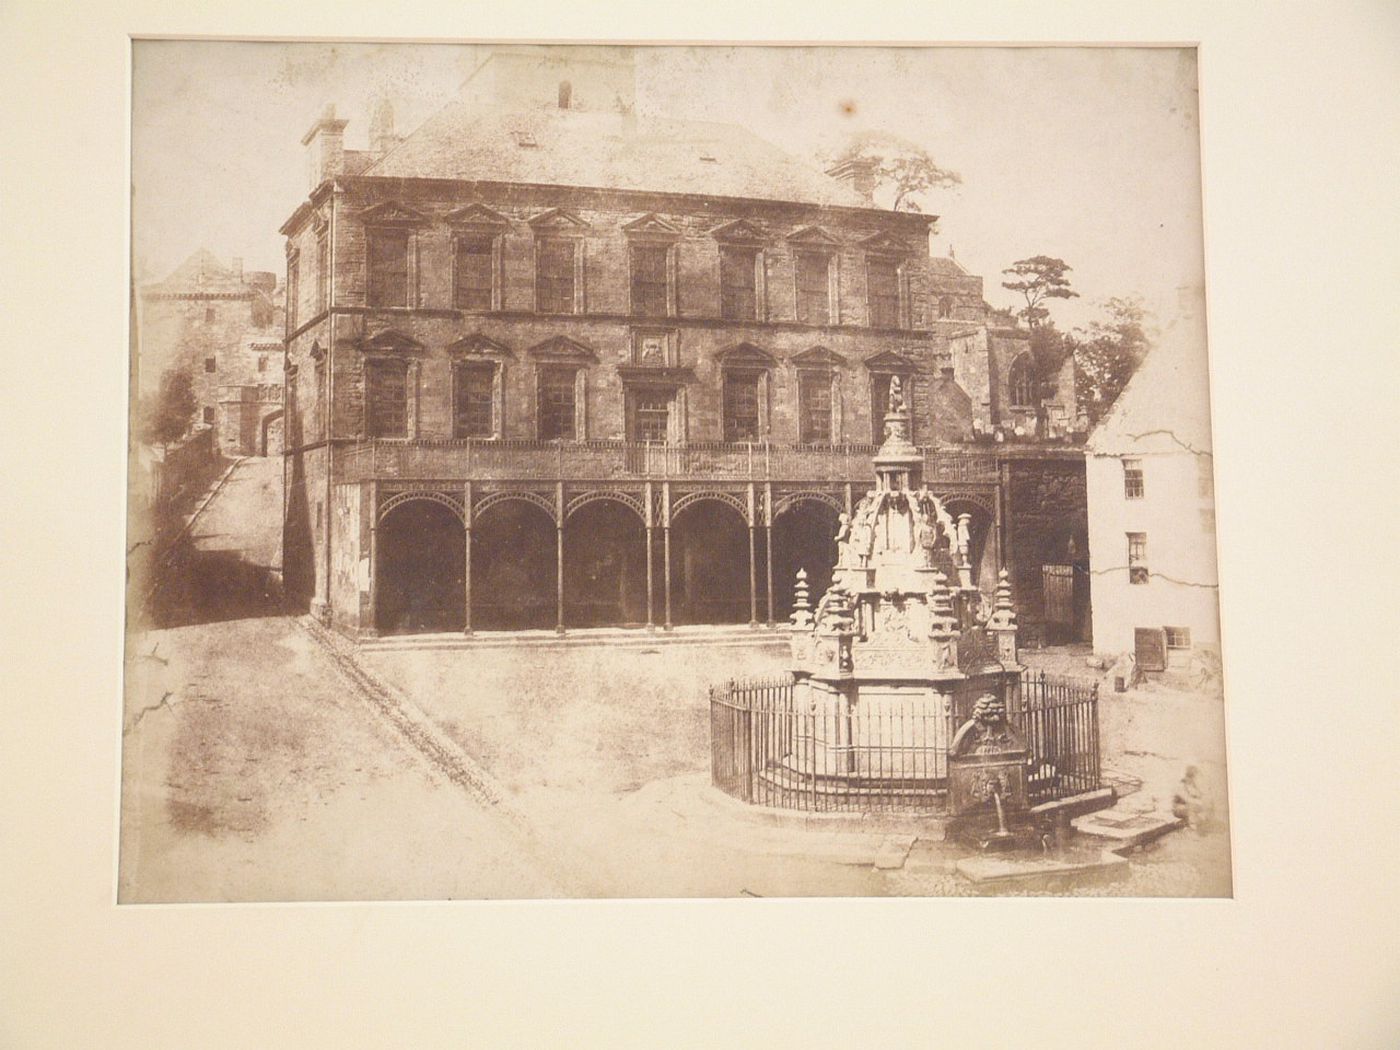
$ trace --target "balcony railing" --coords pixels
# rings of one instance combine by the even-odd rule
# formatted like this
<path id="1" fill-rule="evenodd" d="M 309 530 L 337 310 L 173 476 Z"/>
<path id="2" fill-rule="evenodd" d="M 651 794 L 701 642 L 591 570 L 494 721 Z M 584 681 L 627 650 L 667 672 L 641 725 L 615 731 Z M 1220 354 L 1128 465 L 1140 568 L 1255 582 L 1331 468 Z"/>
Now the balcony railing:
<path id="1" fill-rule="evenodd" d="M 838 482 L 870 480 L 875 444 L 825 446 L 709 442 L 684 444 L 607 441 L 562 442 L 530 440 L 423 440 L 377 439 L 356 443 L 339 455 L 339 476 L 346 481 L 381 479 L 464 480 L 602 480 L 689 479 Z M 925 478 L 931 482 L 996 482 L 996 458 L 988 454 L 925 449 Z"/>

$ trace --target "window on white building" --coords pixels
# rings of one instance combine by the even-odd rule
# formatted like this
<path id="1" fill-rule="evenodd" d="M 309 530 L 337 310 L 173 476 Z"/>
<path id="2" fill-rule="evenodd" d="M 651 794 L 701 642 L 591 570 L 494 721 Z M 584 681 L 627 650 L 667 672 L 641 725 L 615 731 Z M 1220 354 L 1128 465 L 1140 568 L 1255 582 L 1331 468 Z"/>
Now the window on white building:
<path id="1" fill-rule="evenodd" d="M 1131 532 L 1127 534 L 1129 577 L 1130 584 L 1139 585 L 1147 585 L 1149 578 L 1149 571 L 1147 565 L 1147 537 L 1145 533 Z"/>
<path id="2" fill-rule="evenodd" d="M 1178 627 L 1168 626 L 1164 628 L 1166 640 L 1166 647 L 1170 650 L 1182 650 L 1191 648 L 1190 628 L 1186 627 Z"/>
<path id="3" fill-rule="evenodd" d="M 1122 462 L 1124 475 L 1124 498 L 1137 500 L 1144 498 L 1144 477 L 1141 459 L 1131 458 L 1124 458 Z"/>

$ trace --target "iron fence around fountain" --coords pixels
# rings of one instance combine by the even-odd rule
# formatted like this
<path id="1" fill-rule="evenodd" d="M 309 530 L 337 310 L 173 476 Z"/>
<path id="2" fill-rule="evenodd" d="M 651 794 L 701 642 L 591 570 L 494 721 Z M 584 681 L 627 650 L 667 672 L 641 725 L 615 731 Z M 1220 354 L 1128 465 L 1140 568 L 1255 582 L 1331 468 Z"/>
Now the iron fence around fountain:
<path id="1" fill-rule="evenodd" d="M 729 681 L 710 690 L 712 783 L 731 797 L 756 805 L 816 812 L 912 812 L 941 810 L 946 802 L 948 749 L 957 727 L 953 711 L 934 711 L 913 702 L 853 711 L 799 700 L 793 675 Z M 1101 786 L 1097 683 L 1024 670 L 1009 708 L 1030 747 L 1027 782 L 1030 803 L 1039 804 L 1095 790 Z"/>

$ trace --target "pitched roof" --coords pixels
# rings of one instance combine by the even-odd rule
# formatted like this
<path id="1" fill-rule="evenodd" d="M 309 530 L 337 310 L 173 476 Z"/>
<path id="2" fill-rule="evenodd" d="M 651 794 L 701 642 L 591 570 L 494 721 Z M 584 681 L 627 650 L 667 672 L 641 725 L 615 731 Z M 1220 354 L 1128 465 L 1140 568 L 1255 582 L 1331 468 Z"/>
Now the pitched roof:
<path id="1" fill-rule="evenodd" d="M 800 162 L 745 129 L 733 125 L 572 110 L 505 111 L 458 99 L 445 107 L 362 173 L 368 176 L 525 183 L 748 198 L 863 208 L 871 206 L 849 187 Z"/>
<path id="2" fill-rule="evenodd" d="M 1160 452 L 1211 451 L 1211 432 L 1208 371 L 1203 333 L 1192 330 L 1195 326 L 1172 325 L 1145 359 L 1109 411 L 1088 438 L 1087 447 L 1092 454 L 1107 455 Z"/>

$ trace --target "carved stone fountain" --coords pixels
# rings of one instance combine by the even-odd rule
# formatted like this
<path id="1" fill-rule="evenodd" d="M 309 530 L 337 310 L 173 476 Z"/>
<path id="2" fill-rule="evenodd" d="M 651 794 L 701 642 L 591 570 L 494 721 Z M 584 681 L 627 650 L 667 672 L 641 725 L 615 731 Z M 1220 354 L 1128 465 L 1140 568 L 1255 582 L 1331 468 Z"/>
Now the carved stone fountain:
<path id="1" fill-rule="evenodd" d="M 831 585 L 812 610 L 807 600 L 805 576 L 800 573 L 791 628 L 791 648 L 797 709 L 811 713 L 788 755 L 786 773 L 813 791 L 864 795 L 896 808 L 936 808 L 947 790 L 954 727 L 972 717 L 975 699 L 989 695 L 1004 705 L 1014 704 L 1019 673 L 1016 620 L 1006 571 L 1002 570 L 992 609 L 973 584 L 967 514 L 956 520 L 923 483 L 923 455 L 910 441 L 910 419 L 898 378 L 891 384 L 883 443 L 874 458 L 876 488 L 861 499 L 851 515 L 843 515 L 837 537 L 839 555 Z"/>

